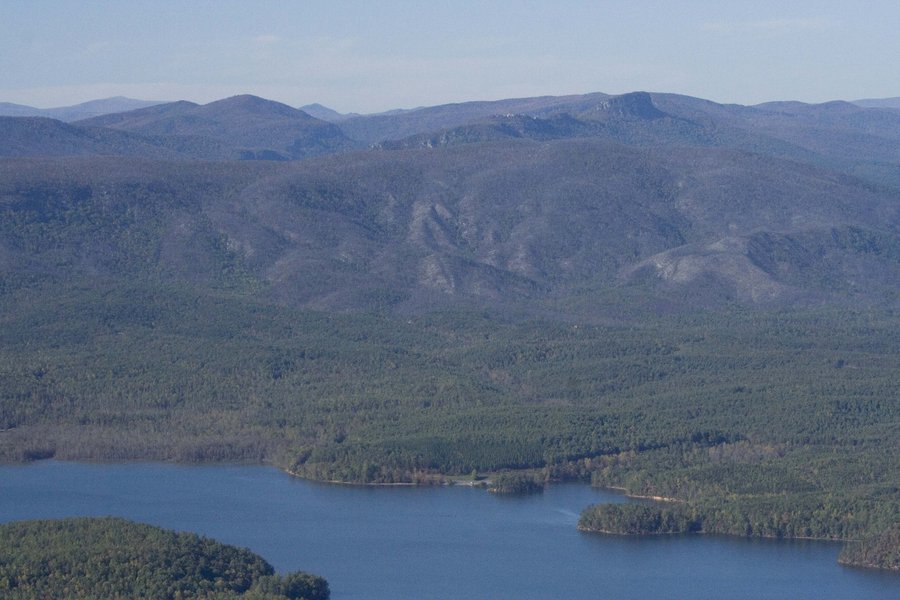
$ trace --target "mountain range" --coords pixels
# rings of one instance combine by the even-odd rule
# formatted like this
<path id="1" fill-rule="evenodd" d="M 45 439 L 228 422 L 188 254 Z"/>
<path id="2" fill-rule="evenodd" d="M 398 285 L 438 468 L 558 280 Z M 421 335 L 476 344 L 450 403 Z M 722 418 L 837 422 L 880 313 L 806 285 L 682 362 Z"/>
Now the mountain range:
<path id="1" fill-rule="evenodd" d="M 89 118 L 111 113 L 123 112 L 163 103 L 162 102 L 133 99 L 120 96 L 94 100 L 70 106 L 42 109 L 19 104 L 0 102 L 0 116 L 32 117 L 41 116 L 60 120 L 66 122 Z"/>
<path id="2" fill-rule="evenodd" d="M 0 460 L 73 459 L 269 462 L 314 480 L 391 483 L 431 482 L 525 468 L 542 480 L 579 479 L 645 496 L 678 498 L 678 514 L 645 513 L 649 531 L 677 520 L 682 530 L 776 537 L 864 540 L 849 562 L 895 569 L 900 480 L 897 350 L 900 345 L 900 109 L 851 103 L 726 105 L 675 94 L 638 92 L 472 102 L 368 115 L 341 115 L 317 105 L 304 110 L 245 94 L 205 104 L 169 102 L 67 122 L 42 116 L 0 117 Z"/>
<path id="3" fill-rule="evenodd" d="M 841 102 L 813 105 L 785 101 L 754 106 L 724 105 L 685 96 L 639 92 L 615 96 L 596 94 L 463 103 L 365 116 L 342 115 L 318 106 L 319 118 L 286 105 L 246 94 L 202 105 L 184 101 L 158 104 L 66 123 L 44 117 L 0 117 L 0 207 L 5 217 L 0 246 L 0 268 L 6 279 L 134 276 L 137 268 L 204 285 L 218 276 L 207 271 L 223 261 L 239 266 L 269 300 L 330 310 L 366 310 L 375 306 L 401 312 L 439 306 L 500 306 L 538 313 L 600 318 L 644 307 L 656 311 L 737 304 L 776 307 L 830 304 L 895 305 L 900 277 L 900 111 Z M 147 266 L 131 260 L 135 253 L 146 256 Z"/>

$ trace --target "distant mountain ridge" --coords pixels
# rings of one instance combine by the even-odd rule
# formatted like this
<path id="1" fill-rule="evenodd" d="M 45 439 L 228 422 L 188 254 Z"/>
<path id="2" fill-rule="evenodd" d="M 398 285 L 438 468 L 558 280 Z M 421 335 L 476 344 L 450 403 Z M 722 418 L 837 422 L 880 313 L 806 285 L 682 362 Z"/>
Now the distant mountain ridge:
<path id="1" fill-rule="evenodd" d="M 360 115 L 356 113 L 344 114 L 338 112 L 319 103 L 305 105 L 300 107 L 300 110 L 316 118 L 331 122 L 337 122 L 342 120 Z"/>
<path id="2" fill-rule="evenodd" d="M 182 242 L 147 253 L 161 270 L 205 282 L 214 276 L 203 270 L 226 259 L 210 250 L 222 243 L 278 301 L 330 310 L 364 310 L 373 297 L 397 310 L 418 310 L 431 304 L 515 305 L 524 309 L 607 313 L 611 308 L 575 309 L 580 294 L 608 296 L 610 306 L 638 296 L 651 305 L 741 304 L 781 306 L 827 303 L 890 304 L 900 281 L 900 113 L 839 102 L 812 105 L 785 101 L 754 106 L 726 105 L 674 94 L 636 92 L 462 103 L 326 122 L 288 105 L 245 94 L 201 105 L 181 100 L 69 123 L 44 118 L 0 117 L 0 156 L 62 161 L 70 175 L 58 177 L 60 207 L 44 206 L 34 214 L 32 198 L 44 194 L 39 172 L 13 160 L 2 178 L 10 223 L 31 219 L 67 222 L 74 216 L 54 213 L 76 197 L 99 203 L 102 189 L 117 185 L 89 172 L 101 165 L 135 181 L 151 204 L 186 195 L 198 203 L 189 217 L 162 210 L 159 217 L 208 242 L 206 251 Z M 19 250 L 0 239 L 0 256 L 17 277 L 26 275 L 13 265 L 29 265 L 30 272 L 64 273 Z M 103 271 L 110 249 L 66 261 Z M 182 235 L 169 230 L 147 234 L 146 243 L 166 246 Z M 152 175 L 130 175 L 137 161 L 152 161 Z M 199 179 L 192 164 L 199 159 L 210 163 Z M 81 252 L 95 246 L 79 241 Z"/>
<path id="3" fill-rule="evenodd" d="M 900 97 L 891 97 L 893 98 L 869 99 L 862 99 L 853 101 L 853 104 L 868 108 L 883 108 L 900 109 Z"/>
<path id="4" fill-rule="evenodd" d="M 68 122 L 100 116 L 105 114 L 129 111 L 164 103 L 160 101 L 141 100 L 118 96 L 104 99 L 93 100 L 70 106 L 42 109 L 29 106 L 10 103 L 0 103 L 0 116 L 29 117 L 46 117 Z"/>
<path id="5" fill-rule="evenodd" d="M 250 159 L 293 160 L 378 146 L 385 148 L 406 148 L 515 139 L 547 140 L 598 137 L 638 146 L 697 146 L 735 148 L 835 168 L 879 184 L 900 185 L 900 112 L 884 108 L 867 108 L 846 101 L 812 105 L 798 102 L 772 102 L 754 106 L 724 105 L 691 97 L 658 93 L 635 92 L 616 96 L 599 93 L 556 97 L 543 97 L 469 102 L 367 115 L 343 115 L 319 105 L 306 105 L 324 119 L 286 105 L 245 94 L 203 105 L 182 101 L 162 104 L 75 121 L 73 126 L 112 129 L 143 137 L 143 143 L 160 148 L 155 154 L 188 159 L 219 160 Z M 41 141 L 35 137 L 32 143 L 11 148 L 0 138 L 0 155 L 41 155 Z M 116 147 L 104 148 L 93 144 L 86 148 L 72 148 L 71 155 L 120 153 Z M 49 147 L 60 147 L 53 140 Z"/>
<path id="6" fill-rule="evenodd" d="M 477 101 L 428 107 L 355 117 L 347 120 L 341 124 L 342 130 L 351 138 L 367 144 L 400 139 L 414 135 L 462 125 L 471 121 L 498 115 L 523 114 L 539 117 L 562 112 L 572 112 L 592 106 L 610 96 L 602 93 L 556 97 L 552 96 L 491 101 Z"/>
<path id="7" fill-rule="evenodd" d="M 337 126 L 315 118 L 298 109 L 252 96 L 237 96 L 204 105 L 183 101 L 159 104 L 124 112 L 107 114 L 66 124 L 35 126 L 35 121 L 15 121 L 24 117 L 3 117 L 7 134 L 0 137 L 0 156 L 137 156 L 172 159 L 231 160 L 261 159 L 266 160 L 290 160 L 345 151 L 360 146 L 345 137 Z"/>
<path id="8" fill-rule="evenodd" d="M 182 139 L 200 138 L 213 140 L 235 149 L 227 156 L 209 158 L 254 158 L 289 160 L 343 151 L 354 147 L 337 126 L 313 117 L 302 111 L 284 104 L 249 95 L 240 95 L 202 105 L 184 102 L 179 102 L 155 106 L 145 109 L 103 116 L 76 122 L 81 127 L 104 127 L 149 136 L 176 136 Z"/>
<path id="9" fill-rule="evenodd" d="M 69 123 L 44 117 L 0 117 L 0 455 L 6 460 L 85 459 L 270 462 L 310 479 L 375 483 L 437 482 L 444 475 L 488 474 L 526 467 L 543 479 L 588 479 L 639 495 L 677 498 L 684 515 L 640 517 L 655 531 L 664 518 L 685 529 L 758 536 L 864 540 L 862 564 L 891 564 L 890 529 L 900 511 L 900 404 L 900 111 L 845 102 L 730 105 L 680 95 L 640 91 L 463 103 L 340 118 L 319 107 L 320 118 L 284 104 L 245 94 L 205 104 L 171 102 Z"/>

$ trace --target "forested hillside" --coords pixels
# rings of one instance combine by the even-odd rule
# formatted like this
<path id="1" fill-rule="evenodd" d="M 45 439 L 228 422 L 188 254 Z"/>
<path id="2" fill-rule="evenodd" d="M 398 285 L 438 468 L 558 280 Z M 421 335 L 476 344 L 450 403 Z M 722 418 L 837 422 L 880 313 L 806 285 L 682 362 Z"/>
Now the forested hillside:
<path id="1" fill-rule="evenodd" d="M 247 550 L 226 545 L 188 533 L 180 533 L 114 518 L 81 518 L 50 521 L 24 521 L 0 525 L 0 595 L 11 600 L 39 598 L 55 598 L 100 600 L 126 598 L 143 598 L 160 600 L 198 598 L 221 600 L 327 600 L 329 593 L 327 581 L 302 572 L 276 576 L 272 567 L 261 558 Z"/>
<path id="2" fill-rule="evenodd" d="M 447 306 L 499 306 L 592 319 L 618 317 L 640 303 L 655 312 L 666 307 L 723 306 L 732 303 L 777 307 L 822 305 L 895 305 L 900 274 L 899 193 L 870 187 L 859 180 L 799 164 L 732 151 L 640 149 L 595 140 L 466 145 L 435 150 L 375 151 L 301 162 L 183 163 L 106 158 L 9 160 L 0 166 L 0 265 L 7 288 L 19 280 L 155 274 L 195 285 L 224 277 L 227 262 L 232 276 L 258 281 L 262 297 L 281 303 L 330 310 L 387 310 L 412 313 Z"/>
<path id="3" fill-rule="evenodd" d="M 171 103 L 69 125 L 43 119 L 2 121 L 0 168 L 0 457 L 13 461 L 47 459 L 267 460 L 308 478 L 364 482 L 437 481 L 448 475 L 527 469 L 531 480 L 578 478 L 681 501 L 671 514 L 613 515 L 600 509 L 589 529 L 615 529 L 615 519 L 647 528 L 842 539 L 875 539 L 900 519 L 900 194 L 896 150 L 900 133 L 895 112 L 841 104 L 728 106 L 677 96 L 635 93 L 465 104 L 324 122 L 289 107 L 245 95 L 206 105 Z"/>

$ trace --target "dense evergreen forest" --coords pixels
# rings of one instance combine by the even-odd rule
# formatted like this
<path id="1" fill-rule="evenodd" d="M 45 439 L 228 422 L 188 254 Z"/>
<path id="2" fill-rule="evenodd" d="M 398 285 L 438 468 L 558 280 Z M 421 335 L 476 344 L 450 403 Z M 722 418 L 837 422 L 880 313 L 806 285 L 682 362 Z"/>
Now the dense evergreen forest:
<path id="1" fill-rule="evenodd" d="M 689 531 L 849 540 L 845 562 L 893 566 L 900 507 L 900 176 L 895 163 L 900 114 L 844 104 L 727 106 L 674 95 L 635 93 L 464 104 L 327 123 L 280 104 L 245 95 L 201 106 L 179 102 L 72 125 L 44 119 L 0 118 L 0 257 L 0 460 L 78 459 L 269 462 L 306 478 L 369 483 L 439 483 L 450 477 L 492 475 L 501 491 L 536 490 L 548 480 L 578 479 L 672 501 L 662 508 L 594 508 L 585 512 L 582 528 L 635 533 Z"/>
<path id="2" fill-rule="evenodd" d="M 188 533 L 179 533 L 115 518 L 77 518 L 49 521 L 24 521 L 0 525 L 0 596 L 12 600 L 56 598 L 99 600 L 126 598 L 143 598 L 157 600 L 203 599 L 212 600 L 327 600 L 330 594 L 325 579 L 304 573 L 277 575 L 269 564 L 251 552 Z"/>
<path id="3" fill-rule="evenodd" d="M 492 479 L 488 489 L 490 492 L 500 494 L 513 494 L 518 495 L 535 493 L 543 491 L 544 483 L 542 480 L 531 473 L 511 472 L 502 472 L 495 475 Z"/>
<path id="4" fill-rule="evenodd" d="M 737 534 L 854 540 L 877 534 L 900 520 L 900 453 L 898 449 L 898 317 L 887 311 L 759 312 L 736 307 L 727 314 L 701 314 L 615 325 L 518 320 L 485 313 L 438 313 L 401 319 L 377 314 L 328 314 L 255 303 L 226 290 L 202 297 L 182 287 L 49 289 L 25 304 L 12 293 L 4 297 L 0 373 L 2 388 L 0 447 L 5 460 L 62 459 L 153 459 L 197 462 L 231 460 L 267 461 L 314 479 L 368 482 L 439 482 L 443 476 L 521 469 L 539 470 L 543 479 L 578 478 L 644 495 L 675 498 L 686 503 L 676 516 L 691 529 Z"/>
<path id="5" fill-rule="evenodd" d="M 900 527 L 895 524 L 892 528 L 859 541 L 847 544 L 839 558 L 839 562 L 849 565 L 900 571 Z"/>

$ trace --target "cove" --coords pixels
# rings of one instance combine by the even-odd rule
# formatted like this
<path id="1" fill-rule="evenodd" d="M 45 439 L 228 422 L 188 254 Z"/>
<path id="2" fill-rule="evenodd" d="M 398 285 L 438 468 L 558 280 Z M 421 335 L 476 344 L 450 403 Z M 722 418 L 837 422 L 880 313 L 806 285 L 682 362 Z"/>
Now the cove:
<path id="1" fill-rule="evenodd" d="M 192 531 L 250 549 L 262 555 L 280 571 L 306 570 L 328 578 L 334 600 L 511 599 L 784 599 L 896 599 L 900 590 L 900 575 L 853 569 L 836 564 L 839 544 L 805 541 L 753 540 L 708 536 L 672 536 L 656 538 L 612 537 L 581 533 L 575 527 L 580 510 L 591 503 L 628 501 L 623 496 L 577 484 L 552 485 L 542 494 L 523 497 L 504 497 L 461 486 L 440 488 L 370 487 L 321 484 L 293 478 L 277 469 L 257 466 L 185 466 L 153 463 L 91 464 L 50 462 L 0 467 L 0 521 L 78 516 L 113 515 L 178 530 Z"/>

